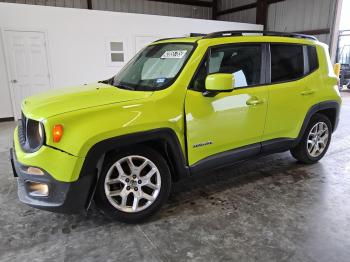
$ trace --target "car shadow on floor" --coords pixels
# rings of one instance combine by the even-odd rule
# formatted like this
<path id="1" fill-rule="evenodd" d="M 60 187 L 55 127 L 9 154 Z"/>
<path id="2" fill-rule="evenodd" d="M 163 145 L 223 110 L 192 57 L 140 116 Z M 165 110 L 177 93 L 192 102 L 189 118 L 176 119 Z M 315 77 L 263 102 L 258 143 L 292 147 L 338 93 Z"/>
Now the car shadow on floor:
<path id="1" fill-rule="evenodd" d="M 261 191 L 261 187 L 279 187 L 284 184 L 292 184 L 304 180 L 310 179 L 314 174 L 306 170 L 307 165 L 299 164 L 287 153 L 268 155 L 256 159 L 240 162 L 229 167 L 221 168 L 205 173 L 191 176 L 174 184 L 168 201 L 159 213 L 144 223 L 151 223 L 161 219 L 168 219 L 180 216 L 190 210 L 196 210 L 197 214 L 201 216 L 201 212 L 206 212 L 208 207 L 223 209 L 229 205 L 233 209 L 237 199 L 247 198 L 243 201 L 253 201 L 256 193 L 256 189 Z M 97 210 L 94 206 L 89 212 L 90 218 L 97 219 L 102 222 Z M 267 192 L 257 192 L 264 195 Z M 244 191 L 250 191 L 247 195 Z M 202 208 L 198 209 L 198 203 Z M 107 218 L 106 223 L 111 222 Z"/>

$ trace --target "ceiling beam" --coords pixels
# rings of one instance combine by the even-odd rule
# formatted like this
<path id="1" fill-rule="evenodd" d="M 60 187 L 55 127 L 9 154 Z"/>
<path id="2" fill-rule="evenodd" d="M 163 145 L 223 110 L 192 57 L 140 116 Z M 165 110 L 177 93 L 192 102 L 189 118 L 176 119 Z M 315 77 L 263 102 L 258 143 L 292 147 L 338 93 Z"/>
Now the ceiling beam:
<path id="1" fill-rule="evenodd" d="M 236 7 L 227 9 L 225 10 L 218 11 L 217 14 L 218 16 L 221 15 L 238 12 L 241 11 L 250 9 L 255 8 L 257 8 L 258 4 L 258 2 L 253 2 L 255 3 L 252 3 Z M 267 0 L 267 5 L 271 4 L 286 1 L 284 0 Z"/>
<path id="2" fill-rule="evenodd" d="M 256 8 L 257 4 L 255 3 L 250 3 L 252 4 L 248 4 L 232 8 L 224 10 L 218 11 L 217 15 L 222 15 L 226 14 L 233 13 L 249 9 Z"/>
<path id="3" fill-rule="evenodd" d="M 210 2 L 201 0 L 149 0 L 147 1 L 159 2 L 163 2 L 176 4 L 189 5 L 193 6 L 208 7 L 213 7 L 213 3 L 211 0 Z"/>

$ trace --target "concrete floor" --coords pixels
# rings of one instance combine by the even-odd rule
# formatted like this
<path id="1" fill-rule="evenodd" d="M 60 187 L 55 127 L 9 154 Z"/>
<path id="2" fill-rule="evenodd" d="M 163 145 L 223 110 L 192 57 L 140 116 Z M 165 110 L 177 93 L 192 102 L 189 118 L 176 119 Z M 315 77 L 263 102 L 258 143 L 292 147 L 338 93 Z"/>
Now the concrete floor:
<path id="1" fill-rule="evenodd" d="M 108 221 L 94 209 L 85 214 L 77 215 L 65 215 L 51 213 L 30 208 L 20 203 L 17 198 L 17 186 L 10 167 L 8 150 L 11 144 L 14 123 L 0 123 L 0 261 L 205 261 L 350 261 L 350 151 L 350 92 L 345 92 L 339 128 L 335 134 L 328 153 L 320 163 L 310 166 L 298 165 L 289 153 L 277 154 L 246 162 L 237 166 L 216 171 L 211 174 L 195 177 L 177 184 L 169 202 L 155 218 L 145 224 L 129 225 Z"/>

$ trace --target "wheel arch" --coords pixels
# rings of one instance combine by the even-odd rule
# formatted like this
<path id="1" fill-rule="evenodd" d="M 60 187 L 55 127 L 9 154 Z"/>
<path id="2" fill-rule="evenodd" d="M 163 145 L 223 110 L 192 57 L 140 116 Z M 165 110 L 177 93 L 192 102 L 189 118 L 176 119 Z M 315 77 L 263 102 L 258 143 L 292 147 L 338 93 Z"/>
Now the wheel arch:
<path id="1" fill-rule="evenodd" d="M 148 131 L 134 133 L 110 138 L 97 143 L 90 148 L 84 161 L 80 174 L 80 176 L 83 176 L 91 174 L 96 174 L 96 169 L 101 159 L 116 151 L 130 146 L 134 146 L 139 144 L 148 146 L 160 152 L 166 160 L 172 172 L 172 177 L 173 181 L 176 181 L 188 174 L 188 170 L 186 160 L 179 141 L 174 131 L 169 128 L 161 128 Z"/>
<path id="2" fill-rule="evenodd" d="M 299 143 L 302 138 L 307 127 L 312 117 L 316 114 L 322 114 L 326 116 L 330 119 L 332 126 L 332 131 L 333 133 L 336 129 L 338 125 L 340 109 L 340 104 L 336 101 L 324 101 L 315 105 L 310 108 L 306 115 L 298 136 L 294 143 L 293 143 L 295 147 Z"/>

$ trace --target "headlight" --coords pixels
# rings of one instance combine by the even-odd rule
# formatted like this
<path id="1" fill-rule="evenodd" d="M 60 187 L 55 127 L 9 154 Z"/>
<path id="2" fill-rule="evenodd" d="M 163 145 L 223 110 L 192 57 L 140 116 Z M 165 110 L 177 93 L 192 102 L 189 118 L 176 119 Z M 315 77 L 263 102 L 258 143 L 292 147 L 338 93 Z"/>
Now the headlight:
<path id="1" fill-rule="evenodd" d="M 45 132 L 44 127 L 42 123 L 38 121 L 26 118 L 25 118 L 23 114 L 21 125 L 21 128 L 19 128 L 19 138 L 22 149 L 26 152 L 34 152 L 38 150 L 44 143 L 45 139 Z"/>
<path id="2" fill-rule="evenodd" d="M 44 133 L 43 129 L 43 125 L 40 121 L 39 126 L 39 135 L 42 140 L 44 136 L 43 137 Z"/>
<path id="3" fill-rule="evenodd" d="M 28 118 L 27 127 L 27 138 L 29 145 L 32 150 L 35 150 L 39 148 L 43 143 L 43 136 L 44 134 L 42 124 L 41 122 L 29 119 Z"/>

